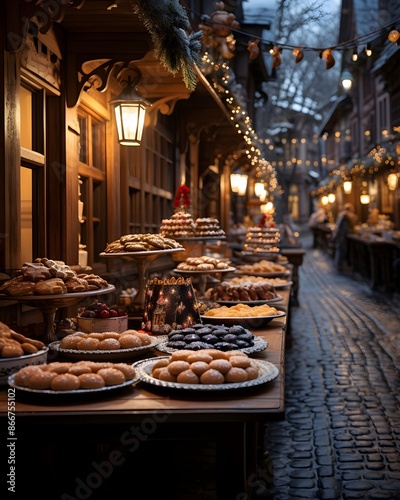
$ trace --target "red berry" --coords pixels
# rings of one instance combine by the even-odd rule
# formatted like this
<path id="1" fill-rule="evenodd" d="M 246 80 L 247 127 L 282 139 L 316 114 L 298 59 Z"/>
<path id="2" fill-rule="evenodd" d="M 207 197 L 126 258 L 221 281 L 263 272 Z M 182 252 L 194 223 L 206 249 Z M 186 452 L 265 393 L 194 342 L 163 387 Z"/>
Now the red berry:
<path id="1" fill-rule="evenodd" d="M 103 319 L 109 318 L 110 316 L 110 311 L 104 309 L 102 310 L 98 313 L 98 316 Z"/>

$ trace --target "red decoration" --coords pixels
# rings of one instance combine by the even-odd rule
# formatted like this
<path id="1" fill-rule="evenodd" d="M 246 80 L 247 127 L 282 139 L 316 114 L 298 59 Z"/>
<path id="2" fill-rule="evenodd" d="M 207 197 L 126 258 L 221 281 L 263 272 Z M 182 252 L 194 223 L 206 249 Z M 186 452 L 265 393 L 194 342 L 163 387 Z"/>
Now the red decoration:
<path id="1" fill-rule="evenodd" d="M 181 184 L 178 188 L 175 196 L 174 203 L 174 208 L 176 209 L 180 208 L 182 209 L 189 208 L 191 204 L 190 199 L 190 188 L 184 184 Z"/>

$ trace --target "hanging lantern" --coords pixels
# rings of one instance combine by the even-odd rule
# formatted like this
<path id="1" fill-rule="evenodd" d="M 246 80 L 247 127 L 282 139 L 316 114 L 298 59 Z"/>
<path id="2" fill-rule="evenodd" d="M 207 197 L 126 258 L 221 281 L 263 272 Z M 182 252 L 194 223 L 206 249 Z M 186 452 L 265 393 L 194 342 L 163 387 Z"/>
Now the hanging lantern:
<path id="1" fill-rule="evenodd" d="M 361 194 L 360 197 L 360 203 L 364 205 L 369 204 L 370 202 L 370 195 L 368 194 Z"/>
<path id="2" fill-rule="evenodd" d="M 118 137 L 118 141 L 121 145 L 128 146 L 139 146 L 141 142 L 146 113 L 146 109 L 152 104 L 139 95 L 136 89 L 140 82 L 142 76 L 140 70 L 136 67 L 130 68 L 126 70 L 128 79 L 120 81 L 126 85 L 120 95 L 110 101 L 111 104 L 114 105 L 116 122 Z M 133 79 L 130 73 L 132 71 L 136 74 Z"/>
<path id="3" fill-rule="evenodd" d="M 350 194 L 352 190 L 352 182 L 350 181 L 344 181 L 343 185 L 343 189 L 345 194 Z"/>
<path id="4" fill-rule="evenodd" d="M 246 174 L 238 173 L 234 173 L 230 174 L 230 179 L 232 192 L 236 193 L 240 196 L 244 196 L 246 194 L 247 188 L 247 183 L 248 177 Z"/>
<path id="5" fill-rule="evenodd" d="M 328 196 L 328 203 L 332 204 L 333 202 L 334 204 L 336 197 L 335 199 L 335 194 L 331 193 L 329 193 Z"/>

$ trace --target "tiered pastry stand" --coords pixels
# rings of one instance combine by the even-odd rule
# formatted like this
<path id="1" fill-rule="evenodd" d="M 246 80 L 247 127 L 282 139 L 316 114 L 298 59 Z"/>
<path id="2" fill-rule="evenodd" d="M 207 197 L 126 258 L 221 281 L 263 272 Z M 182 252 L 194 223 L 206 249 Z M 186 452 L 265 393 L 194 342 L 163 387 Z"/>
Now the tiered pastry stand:
<path id="1" fill-rule="evenodd" d="M 10 301 L 15 301 L 28 306 L 38 308 L 42 313 L 45 326 L 45 330 L 43 342 L 47 345 L 52 342 L 57 340 L 54 326 L 56 313 L 59 308 L 63 308 L 73 306 L 77 304 L 82 300 L 91 296 L 98 296 L 113 292 L 116 288 L 112 285 L 107 286 L 109 287 L 99 289 L 73 293 L 50 295 L 32 295 L 20 296 L 0 295 L 0 299 Z"/>
<path id="2" fill-rule="evenodd" d="M 110 253 L 102 252 L 99 257 L 118 257 L 126 260 L 133 261 L 136 263 L 138 270 L 138 290 L 133 300 L 133 304 L 144 309 L 145 302 L 146 282 L 146 269 L 148 263 L 157 259 L 166 254 L 171 254 L 177 252 L 184 251 L 184 247 L 180 248 L 176 248 L 160 250 L 137 252 Z"/>

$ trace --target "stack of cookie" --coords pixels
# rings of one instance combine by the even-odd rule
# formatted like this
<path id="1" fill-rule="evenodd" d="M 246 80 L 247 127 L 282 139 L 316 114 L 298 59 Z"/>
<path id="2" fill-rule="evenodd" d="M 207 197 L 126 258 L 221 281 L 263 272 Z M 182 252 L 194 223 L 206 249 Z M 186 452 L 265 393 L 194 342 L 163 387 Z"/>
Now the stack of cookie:
<path id="1" fill-rule="evenodd" d="M 105 249 L 105 253 L 142 252 L 183 248 L 182 245 L 173 239 L 161 236 L 163 235 L 146 233 L 147 234 L 129 234 L 122 236 L 118 239 L 108 244 Z"/>

